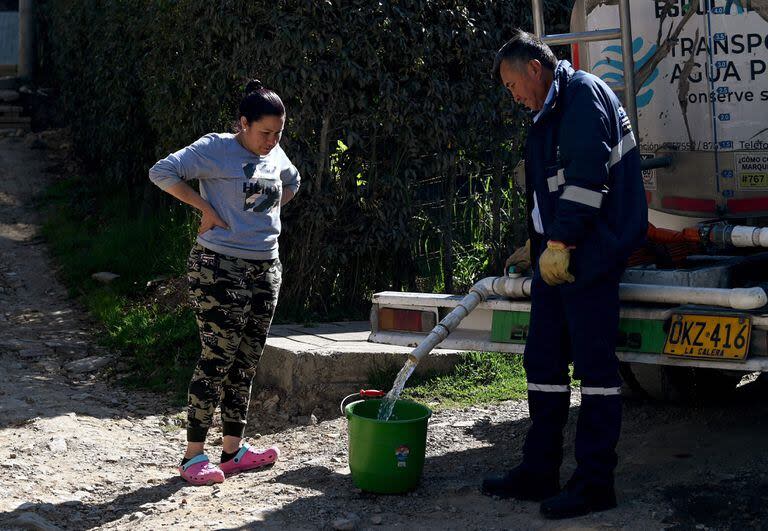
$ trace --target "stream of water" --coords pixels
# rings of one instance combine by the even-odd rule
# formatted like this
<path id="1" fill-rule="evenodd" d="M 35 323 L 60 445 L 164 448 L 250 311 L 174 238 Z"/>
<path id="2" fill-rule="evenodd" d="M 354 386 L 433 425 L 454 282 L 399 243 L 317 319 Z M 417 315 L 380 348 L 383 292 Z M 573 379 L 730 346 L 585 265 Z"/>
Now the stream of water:
<path id="1" fill-rule="evenodd" d="M 385 421 L 390 420 L 395 404 L 401 393 L 408 379 L 418 363 L 408 359 L 403 367 L 398 374 L 392 388 L 383 399 L 378 414 L 378 420 Z"/>

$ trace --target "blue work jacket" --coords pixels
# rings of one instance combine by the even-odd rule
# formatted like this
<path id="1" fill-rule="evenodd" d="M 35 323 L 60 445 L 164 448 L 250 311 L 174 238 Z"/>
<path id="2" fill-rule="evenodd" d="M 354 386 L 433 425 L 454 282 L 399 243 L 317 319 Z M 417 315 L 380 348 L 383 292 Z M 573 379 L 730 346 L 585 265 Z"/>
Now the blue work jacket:
<path id="1" fill-rule="evenodd" d="M 529 130 L 526 146 L 526 189 L 528 197 L 529 225 L 533 263 L 537 265 L 538 257 L 545 247 L 547 240 L 556 240 L 572 246 L 570 270 L 578 282 L 593 280 L 607 273 L 615 273 L 623 269 L 630 254 L 643 243 L 647 232 L 647 203 L 641 176 L 639 151 L 629 118 L 612 90 L 599 78 L 583 71 L 575 71 L 568 61 L 559 61 L 554 74 L 553 93 Z M 535 232 L 531 215 L 535 190 L 544 236 Z"/>

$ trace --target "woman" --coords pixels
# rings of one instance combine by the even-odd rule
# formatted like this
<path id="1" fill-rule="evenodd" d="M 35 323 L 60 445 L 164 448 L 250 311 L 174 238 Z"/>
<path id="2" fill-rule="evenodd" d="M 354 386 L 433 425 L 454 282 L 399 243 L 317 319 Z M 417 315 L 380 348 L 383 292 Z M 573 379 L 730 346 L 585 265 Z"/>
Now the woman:
<path id="1" fill-rule="evenodd" d="M 281 228 L 279 208 L 293 198 L 299 187 L 300 175 L 279 145 L 285 121 L 285 107 L 277 94 L 253 80 L 249 82 L 239 106 L 238 132 L 234 134 L 208 134 L 189 146 L 157 162 L 148 173 L 152 182 L 178 199 L 200 210 L 202 217 L 197 239 L 188 260 L 190 294 L 200 332 L 202 352 L 189 386 L 187 448 L 178 471 L 184 479 L 195 485 L 218 483 L 227 475 L 273 463 L 279 454 L 276 447 L 258 451 L 242 441 L 246 420 L 252 382 L 273 316 L 280 286 L 282 269 L 278 254 L 278 238 Z M 212 464 L 204 452 L 205 438 L 220 400 L 223 430 L 223 447 L 219 466 Z M 199 180 L 199 194 L 184 181 Z"/>

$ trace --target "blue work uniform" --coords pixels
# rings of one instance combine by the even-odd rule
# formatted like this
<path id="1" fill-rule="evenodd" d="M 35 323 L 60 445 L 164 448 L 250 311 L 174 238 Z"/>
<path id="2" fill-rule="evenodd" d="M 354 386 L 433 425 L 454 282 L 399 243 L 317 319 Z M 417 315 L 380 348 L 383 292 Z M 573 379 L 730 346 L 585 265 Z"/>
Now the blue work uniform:
<path id="1" fill-rule="evenodd" d="M 629 118 L 612 90 L 597 77 L 582 71 L 575 71 L 567 61 L 558 62 L 548 99 L 529 130 L 526 148 L 526 189 L 529 211 L 529 230 L 534 268 L 530 327 L 524 357 L 532 423 L 524 447 L 523 466 L 542 476 L 557 476 L 562 459 L 563 430 L 568 415 L 570 394 L 568 364 L 574 362 L 574 379 L 580 380 L 582 400 L 577 424 L 576 445 L 577 470 L 574 479 L 593 485 L 612 485 L 621 420 L 620 379 L 615 349 L 619 320 L 618 284 L 628 256 L 643 243 L 647 229 L 647 204 L 641 177 L 639 153 Z M 576 281 L 556 286 L 546 285 L 538 270 L 538 258 L 550 239 L 572 246 L 569 270 Z"/>

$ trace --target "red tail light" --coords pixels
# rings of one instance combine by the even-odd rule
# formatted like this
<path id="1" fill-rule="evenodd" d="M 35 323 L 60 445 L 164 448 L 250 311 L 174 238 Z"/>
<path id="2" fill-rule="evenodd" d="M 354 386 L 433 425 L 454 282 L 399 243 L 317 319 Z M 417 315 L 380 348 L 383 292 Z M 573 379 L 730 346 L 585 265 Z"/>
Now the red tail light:
<path id="1" fill-rule="evenodd" d="M 416 310 L 388 308 L 380 308 L 378 315 L 379 330 L 409 331 L 412 332 L 429 332 L 436 324 L 435 314 L 433 312 Z"/>

